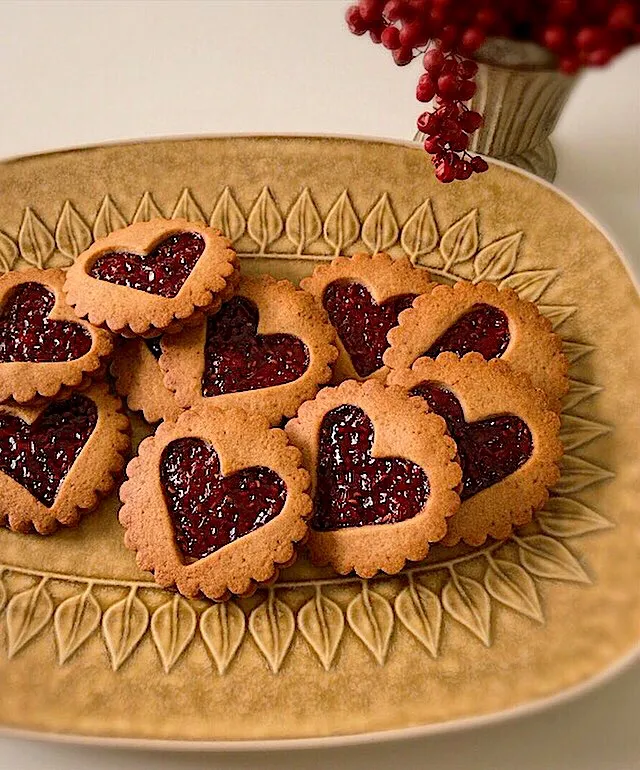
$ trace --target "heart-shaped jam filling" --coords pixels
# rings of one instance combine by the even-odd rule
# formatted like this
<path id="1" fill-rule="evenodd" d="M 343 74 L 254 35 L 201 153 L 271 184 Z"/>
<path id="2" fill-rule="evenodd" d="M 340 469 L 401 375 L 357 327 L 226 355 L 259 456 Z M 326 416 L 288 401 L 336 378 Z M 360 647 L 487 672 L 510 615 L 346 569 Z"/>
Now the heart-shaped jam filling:
<path id="1" fill-rule="evenodd" d="M 251 300 L 238 296 L 225 303 L 219 312 L 208 319 L 205 348 L 205 367 L 202 379 L 202 394 L 206 397 L 259 389 L 291 382 L 301 377 L 309 366 L 309 353 L 306 345 L 298 337 L 282 333 L 266 335 L 257 334 L 259 310 Z"/>
<path id="2" fill-rule="evenodd" d="M 441 352 L 450 351 L 461 357 L 470 352 L 478 352 L 487 360 L 502 356 L 508 347 L 510 340 L 508 318 L 500 309 L 486 304 L 477 304 L 454 324 L 446 330 L 434 344 L 423 355 L 435 359 Z"/>
<path id="3" fill-rule="evenodd" d="M 124 286 L 167 298 L 173 298 L 177 295 L 194 268 L 205 248 L 204 238 L 199 233 L 189 232 L 181 232 L 170 236 L 159 243 L 150 253 L 143 255 L 122 251 L 105 253 L 96 259 L 88 274 L 97 279 Z"/>
<path id="4" fill-rule="evenodd" d="M 429 496 L 429 481 L 422 468 L 409 460 L 395 457 L 375 458 L 371 453 L 374 437 L 373 425 L 363 410 L 353 405 L 345 404 L 331 410 L 325 415 L 320 429 L 315 510 L 312 526 L 315 530 L 326 531 L 349 527 L 396 523 L 412 518 L 421 511 Z"/>
<path id="5" fill-rule="evenodd" d="M 333 281 L 326 289 L 323 296 L 323 304 L 329 316 L 330 321 L 336 330 L 357 374 L 361 377 L 367 377 L 383 366 L 382 356 L 388 347 L 387 335 L 390 330 L 397 325 L 399 313 L 410 307 L 417 295 L 409 294 L 395 296 L 380 304 L 375 301 L 366 287 L 358 282 Z"/>
<path id="6" fill-rule="evenodd" d="M 0 471 L 10 477 L 27 490 L 40 502 L 47 507 L 52 506 L 63 482 L 96 426 L 98 416 L 97 409 L 93 401 L 79 394 L 75 394 L 69 399 L 52 403 L 30 424 L 15 415 L 5 414 L 0 415 Z"/>
<path id="7" fill-rule="evenodd" d="M 449 432 L 456 442 L 463 475 L 463 487 L 460 497 L 464 500 L 499 482 L 519 469 L 533 453 L 533 439 L 530 429 L 520 417 L 508 414 L 496 416 L 470 423 L 466 422 L 461 404 L 452 392 L 445 388 L 431 383 L 423 383 L 412 389 L 411 394 L 420 396 L 425 399 L 433 411 L 445 419 Z"/>
<path id="8" fill-rule="evenodd" d="M 286 487 L 279 475 L 269 468 L 259 466 L 246 468 L 226 477 L 221 475 L 218 455 L 212 446 L 199 438 L 186 437 L 170 442 L 163 452 L 160 469 L 160 476 L 165 498 L 173 524 L 177 544 L 184 557 L 196 560 L 204 557 L 261 527 L 280 513 L 286 501 Z"/>
<path id="9" fill-rule="evenodd" d="M 0 315 L 0 363 L 17 362 L 49 363 L 70 361 L 81 357 L 90 351 L 92 342 L 90 333 L 80 324 L 65 321 L 51 320 L 48 317 L 55 304 L 55 297 L 53 292 L 45 286 L 36 282 L 28 282 L 18 286 L 3 309 Z"/>

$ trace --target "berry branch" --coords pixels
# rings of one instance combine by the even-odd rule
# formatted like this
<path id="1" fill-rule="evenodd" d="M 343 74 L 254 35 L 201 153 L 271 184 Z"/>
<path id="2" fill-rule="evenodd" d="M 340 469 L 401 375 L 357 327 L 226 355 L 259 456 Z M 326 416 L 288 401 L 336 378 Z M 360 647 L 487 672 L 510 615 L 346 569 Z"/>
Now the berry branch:
<path id="1" fill-rule="evenodd" d="M 470 136 L 482 126 L 482 116 L 465 105 L 476 93 L 475 76 L 479 67 L 472 58 L 487 38 L 503 37 L 522 42 L 534 42 L 552 52 L 559 70 L 571 75 L 586 66 L 604 66 L 626 48 L 640 42 L 640 5 L 638 0 L 361 0 L 347 9 L 346 20 L 351 32 L 356 35 L 368 33 L 373 42 L 390 50 L 396 64 L 403 67 L 422 54 L 425 73 L 420 76 L 416 90 L 417 101 L 433 103 L 431 109 L 419 115 L 417 126 L 426 136 L 424 148 L 432 157 L 437 178 L 443 182 L 467 179 L 472 173 L 484 171 L 489 167 L 483 158 L 469 155 Z"/>

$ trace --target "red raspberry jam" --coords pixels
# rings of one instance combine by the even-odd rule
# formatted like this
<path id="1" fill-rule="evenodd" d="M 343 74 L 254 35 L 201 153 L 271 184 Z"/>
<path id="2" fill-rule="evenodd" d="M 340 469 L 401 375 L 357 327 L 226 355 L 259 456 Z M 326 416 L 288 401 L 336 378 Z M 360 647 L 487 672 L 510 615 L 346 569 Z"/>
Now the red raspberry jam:
<path id="1" fill-rule="evenodd" d="M 423 355 L 435 359 L 441 352 L 450 351 L 461 357 L 470 352 L 479 352 L 487 360 L 502 356 L 508 347 L 510 340 L 509 326 L 507 316 L 499 309 L 486 304 L 475 304 L 472 309 L 446 330 L 434 344 Z"/>
<path id="2" fill-rule="evenodd" d="M 365 286 L 355 282 L 334 281 L 326 288 L 323 298 L 323 304 L 359 377 L 367 377 L 383 366 L 383 355 L 388 346 L 387 335 L 390 330 L 397 325 L 399 313 L 410 307 L 417 295 L 411 294 L 399 295 L 379 304 L 373 298 Z"/>
<path id="3" fill-rule="evenodd" d="M 0 413 L 0 472 L 6 474 L 32 494 L 39 502 L 49 508 L 53 505 L 62 484 L 95 428 L 98 417 L 97 407 L 93 401 L 81 394 L 75 394 L 67 400 L 51 402 L 31 425 L 14 415 Z"/>
<path id="4" fill-rule="evenodd" d="M 306 345 L 296 336 L 281 333 L 266 335 L 257 334 L 259 312 L 255 304 L 247 298 L 238 296 L 225 303 L 219 312 L 208 319 L 205 349 L 205 366 L 202 382 L 202 392 L 204 397 L 259 389 L 291 382 L 301 377 L 309 366 L 309 353 Z"/>
<path id="5" fill-rule="evenodd" d="M 363 410 L 353 405 L 345 404 L 331 410 L 325 415 L 320 429 L 315 512 L 312 524 L 314 529 L 324 531 L 368 525 L 391 524 L 412 518 L 423 509 L 429 494 L 429 481 L 423 469 L 409 460 L 395 457 L 375 458 L 371 454 L 374 437 L 373 425 Z"/>
<path id="6" fill-rule="evenodd" d="M 525 422 L 515 415 L 499 415 L 471 423 L 466 422 L 461 404 L 451 391 L 433 383 L 422 383 L 412 389 L 411 394 L 420 396 L 425 399 L 433 411 L 445 419 L 449 432 L 456 442 L 463 475 L 461 499 L 464 500 L 497 483 L 513 473 L 524 464 L 533 452 L 533 440 L 531 432 Z"/>
<path id="7" fill-rule="evenodd" d="M 50 320 L 48 317 L 55 304 L 54 292 L 38 282 L 28 282 L 18 286 L 0 313 L 0 363 L 17 362 L 32 362 L 39 363 L 62 362 L 77 359 L 88 353 L 91 347 L 91 337 L 88 331 L 80 324 L 64 321 Z"/>
<path id="8" fill-rule="evenodd" d="M 195 560 L 203 558 L 262 526 L 279 514 L 286 502 L 286 487 L 282 479 L 270 468 L 257 466 L 244 469 L 226 477 L 221 476 L 218 456 L 213 446 L 198 438 L 186 437 L 172 441 L 164 450 L 161 461 L 160 476 L 169 512 L 173 522 L 177 545 L 184 556 Z"/>
<path id="9" fill-rule="evenodd" d="M 89 274 L 96 279 L 124 286 L 167 298 L 173 298 L 177 295 L 194 268 L 205 248 L 204 238 L 199 233 L 181 232 L 170 236 L 159 243 L 150 253 L 143 255 L 122 251 L 105 253 L 97 258 L 91 268 Z"/>

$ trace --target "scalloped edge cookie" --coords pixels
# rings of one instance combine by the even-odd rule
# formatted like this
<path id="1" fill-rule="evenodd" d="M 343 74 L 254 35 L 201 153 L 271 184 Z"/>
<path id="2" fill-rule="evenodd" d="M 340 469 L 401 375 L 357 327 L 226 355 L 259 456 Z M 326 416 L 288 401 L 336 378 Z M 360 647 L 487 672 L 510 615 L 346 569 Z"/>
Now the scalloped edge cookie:
<path id="1" fill-rule="evenodd" d="M 95 428 L 61 484 L 52 507 L 47 507 L 32 496 L 30 492 L 9 476 L 0 471 L 0 523 L 17 532 L 28 533 L 35 531 L 40 534 L 51 534 L 61 525 L 67 527 L 76 526 L 82 517 L 97 507 L 101 499 L 108 495 L 115 487 L 119 476 L 123 470 L 130 445 L 130 425 L 128 417 L 123 413 L 121 400 L 110 392 L 106 383 L 97 383 L 79 394 L 93 401 L 97 405 L 98 418 Z M 12 405 L 0 405 L 0 415 L 8 413 L 32 423 L 51 403 L 36 406 Z"/>
<path id="2" fill-rule="evenodd" d="M 455 514 L 460 502 L 457 492 L 461 479 L 461 469 L 457 461 L 457 449 L 453 440 L 447 435 L 445 421 L 430 411 L 422 398 L 409 396 L 400 387 L 386 386 L 375 380 L 364 382 L 349 380 L 336 387 L 323 388 L 315 399 L 302 405 L 296 418 L 287 423 L 285 430 L 293 444 L 301 449 L 305 465 L 311 474 L 312 495 L 316 490 L 319 436 L 322 422 L 327 413 L 340 405 L 352 404 L 366 412 L 374 427 L 373 455 L 378 457 L 393 456 L 406 458 L 423 468 L 429 480 L 430 491 L 426 504 L 414 517 L 398 523 L 369 525 L 326 531 L 314 531 L 311 520 L 308 547 L 312 562 L 318 566 L 330 565 L 341 575 L 354 571 L 363 578 L 371 577 L 381 570 L 390 575 L 399 572 L 407 561 L 421 561 L 429 552 L 429 544 L 440 540 L 446 535 L 446 518 Z"/>
<path id="3" fill-rule="evenodd" d="M 301 377 L 288 383 L 257 389 L 206 397 L 202 395 L 202 379 L 206 362 L 204 351 L 206 336 L 206 323 L 162 339 L 160 365 L 165 373 L 164 383 L 169 390 L 174 392 L 177 403 L 184 408 L 205 403 L 220 407 L 238 407 L 264 414 L 272 425 L 278 425 L 283 418 L 293 416 L 304 401 L 314 397 L 320 387 L 331 379 L 331 368 L 338 354 L 335 344 L 335 333 L 324 312 L 309 294 L 297 288 L 288 280 L 277 280 L 267 274 L 256 277 L 242 277 L 234 296 L 246 297 L 256 305 L 259 312 L 258 333 L 266 335 L 277 333 L 291 334 L 302 340 L 309 352 L 309 366 Z"/>
<path id="4" fill-rule="evenodd" d="M 235 282 L 238 268 L 237 255 L 231 247 L 231 242 L 216 229 L 184 219 L 158 219 L 145 222 L 135 223 L 99 239 L 80 255 L 69 269 L 64 289 L 69 303 L 80 317 L 86 317 L 94 325 L 107 327 L 121 336 L 156 336 L 163 333 L 176 333 L 186 325 L 198 322 L 204 313 L 215 312 L 229 295 Z M 176 296 L 169 298 L 91 277 L 88 273 L 94 261 L 103 254 L 121 250 L 147 254 L 160 242 L 173 234 L 186 231 L 198 233 L 205 239 L 205 249 Z"/>
<path id="5" fill-rule="evenodd" d="M 34 268 L 21 271 L 8 273 L 0 278 L 0 314 L 6 300 L 17 287 L 25 283 L 39 283 L 52 291 L 55 297 L 55 303 L 48 317 L 53 320 L 75 323 L 84 328 L 91 336 L 91 348 L 87 353 L 76 359 L 58 362 L 0 362 L 0 403 L 34 404 L 44 400 L 52 399 L 71 390 L 86 388 L 92 381 L 104 377 L 106 362 L 112 354 L 113 342 L 111 334 L 78 318 L 72 308 L 67 304 L 63 291 L 65 273 L 59 269 L 40 270 Z"/>
<path id="6" fill-rule="evenodd" d="M 126 399 L 128 408 L 136 412 L 141 412 L 146 422 L 154 424 L 160 421 L 175 421 L 183 411 L 177 403 L 172 392 L 165 387 L 163 373 L 158 360 L 149 349 L 146 340 L 139 338 L 135 339 L 123 339 L 116 348 L 110 371 L 114 378 L 116 391 Z"/>
<path id="7" fill-rule="evenodd" d="M 393 258 L 384 251 L 374 254 L 358 253 L 350 257 L 339 256 L 329 263 L 317 266 L 312 275 L 301 280 L 300 287 L 314 296 L 319 305 L 323 307 L 323 297 L 328 286 L 335 281 L 351 281 L 363 284 L 376 302 L 380 304 L 398 295 L 411 294 L 419 295 L 430 292 L 436 285 L 432 280 L 427 270 L 413 265 L 407 257 Z M 346 379 L 352 379 L 360 381 L 373 377 L 384 380 L 388 372 L 387 367 L 382 367 L 367 377 L 359 376 L 339 336 L 336 332 L 339 354 L 334 370 L 334 381 L 339 382 Z"/>
<path id="8" fill-rule="evenodd" d="M 470 353 L 461 358 L 450 352 L 443 352 L 436 359 L 418 358 L 410 369 L 392 370 L 388 382 L 410 392 L 424 381 L 446 385 L 461 403 L 467 423 L 502 414 L 512 414 L 522 419 L 528 426 L 533 438 L 534 446 L 531 456 L 515 472 L 493 485 L 462 501 L 459 509 L 447 522 L 447 533 L 442 541 L 443 545 L 452 546 L 462 540 L 469 545 L 478 546 L 484 543 L 489 536 L 499 540 L 509 537 L 515 528 L 530 523 L 535 512 L 543 507 L 549 496 L 548 491 L 560 478 L 559 463 L 564 449 L 559 438 L 560 420 L 543 391 L 534 387 L 528 379 L 500 359 L 485 360 L 480 353 Z"/>
<path id="9" fill-rule="evenodd" d="M 125 545 L 135 552 L 139 568 L 152 572 L 157 583 L 166 588 L 175 586 L 184 596 L 195 597 L 201 593 L 214 600 L 226 600 L 232 595 L 249 596 L 260 586 L 275 581 L 282 567 L 291 565 L 296 557 L 295 545 L 305 540 L 308 530 L 306 522 L 313 509 L 308 493 L 309 475 L 302 466 L 300 451 L 290 444 L 284 431 L 270 427 L 264 417 L 235 408 L 219 409 L 206 404 L 183 413 L 175 423 L 163 422 L 153 435 L 140 444 L 138 455 L 127 466 L 128 480 L 121 486 L 120 495 L 123 506 L 118 514 L 125 531 Z M 196 437 L 210 443 L 217 453 L 224 476 L 251 466 L 266 466 L 276 472 L 286 484 L 287 498 L 280 513 L 264 525 L 194 562 L 186 563 L 178 548 L 159 477 L 162 452 L 172 441 L 184 437 Z"/>
<path id="10" fill-rule="evenodd" d="M 500 359 L 527 375 L 535 386 L 546 393 L 554 410 L 560 412 L 560 400 L 568 389 L 568 362 L 562 350 L 562 339 L 553 332 L 551 322 L 541 314 L 533 303 L 520 299 L 515 291 L 507 287 L 499 289 L 488 282 L 477 283 L 459 282 L 452 287 L 439 285 L 428 295 L 418 298 L 410 308 L 400 314 L 398 326 L 391 330 L 388 336 L 390 346 L 384 356 L 384 362 L 391 369 L 408 368 L 435 343 L 442 334 L 477 304 L 488 304 L 501 310 L 508 317 L 510 337 L 509 344 Z"/>

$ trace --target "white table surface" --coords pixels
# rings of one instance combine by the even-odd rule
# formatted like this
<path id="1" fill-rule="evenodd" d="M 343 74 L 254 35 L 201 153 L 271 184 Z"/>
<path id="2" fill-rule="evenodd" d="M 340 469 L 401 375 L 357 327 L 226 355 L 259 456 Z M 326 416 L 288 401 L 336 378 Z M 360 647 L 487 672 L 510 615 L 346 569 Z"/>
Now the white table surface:
<path id="1" fill-rule="evenodd" d="M 385 51 L 348 34 L 343 23 L 344 0 L 226 0 L 157 2 L 25 0 L 0 0 L 0 157 L 119 139 L 186 134 L 246 132 L 342 133 L 410 139 L 419 107 L 413 97 L 417 68 L 395 68 Z M 260 770 L 327 767 L 351 770 L 434 768 L 440 770 L 637 770 L 640 766 L 640 663 L 609 683 L 576 701 L 547 712 L 492 727 L 414 741 L 331 750 L 253 755 L 208 755 L 139 752 L 43 744 L 11 739 L 0 740 L 0 770 L 102 770 L 219 768 Z M 554 136 L 559 160 L 558 186 L 576 198 L 610 230 L 640 277 L 640 49 L 624 55 L 605 72 L 587 74 L 579 84 Z"/>

